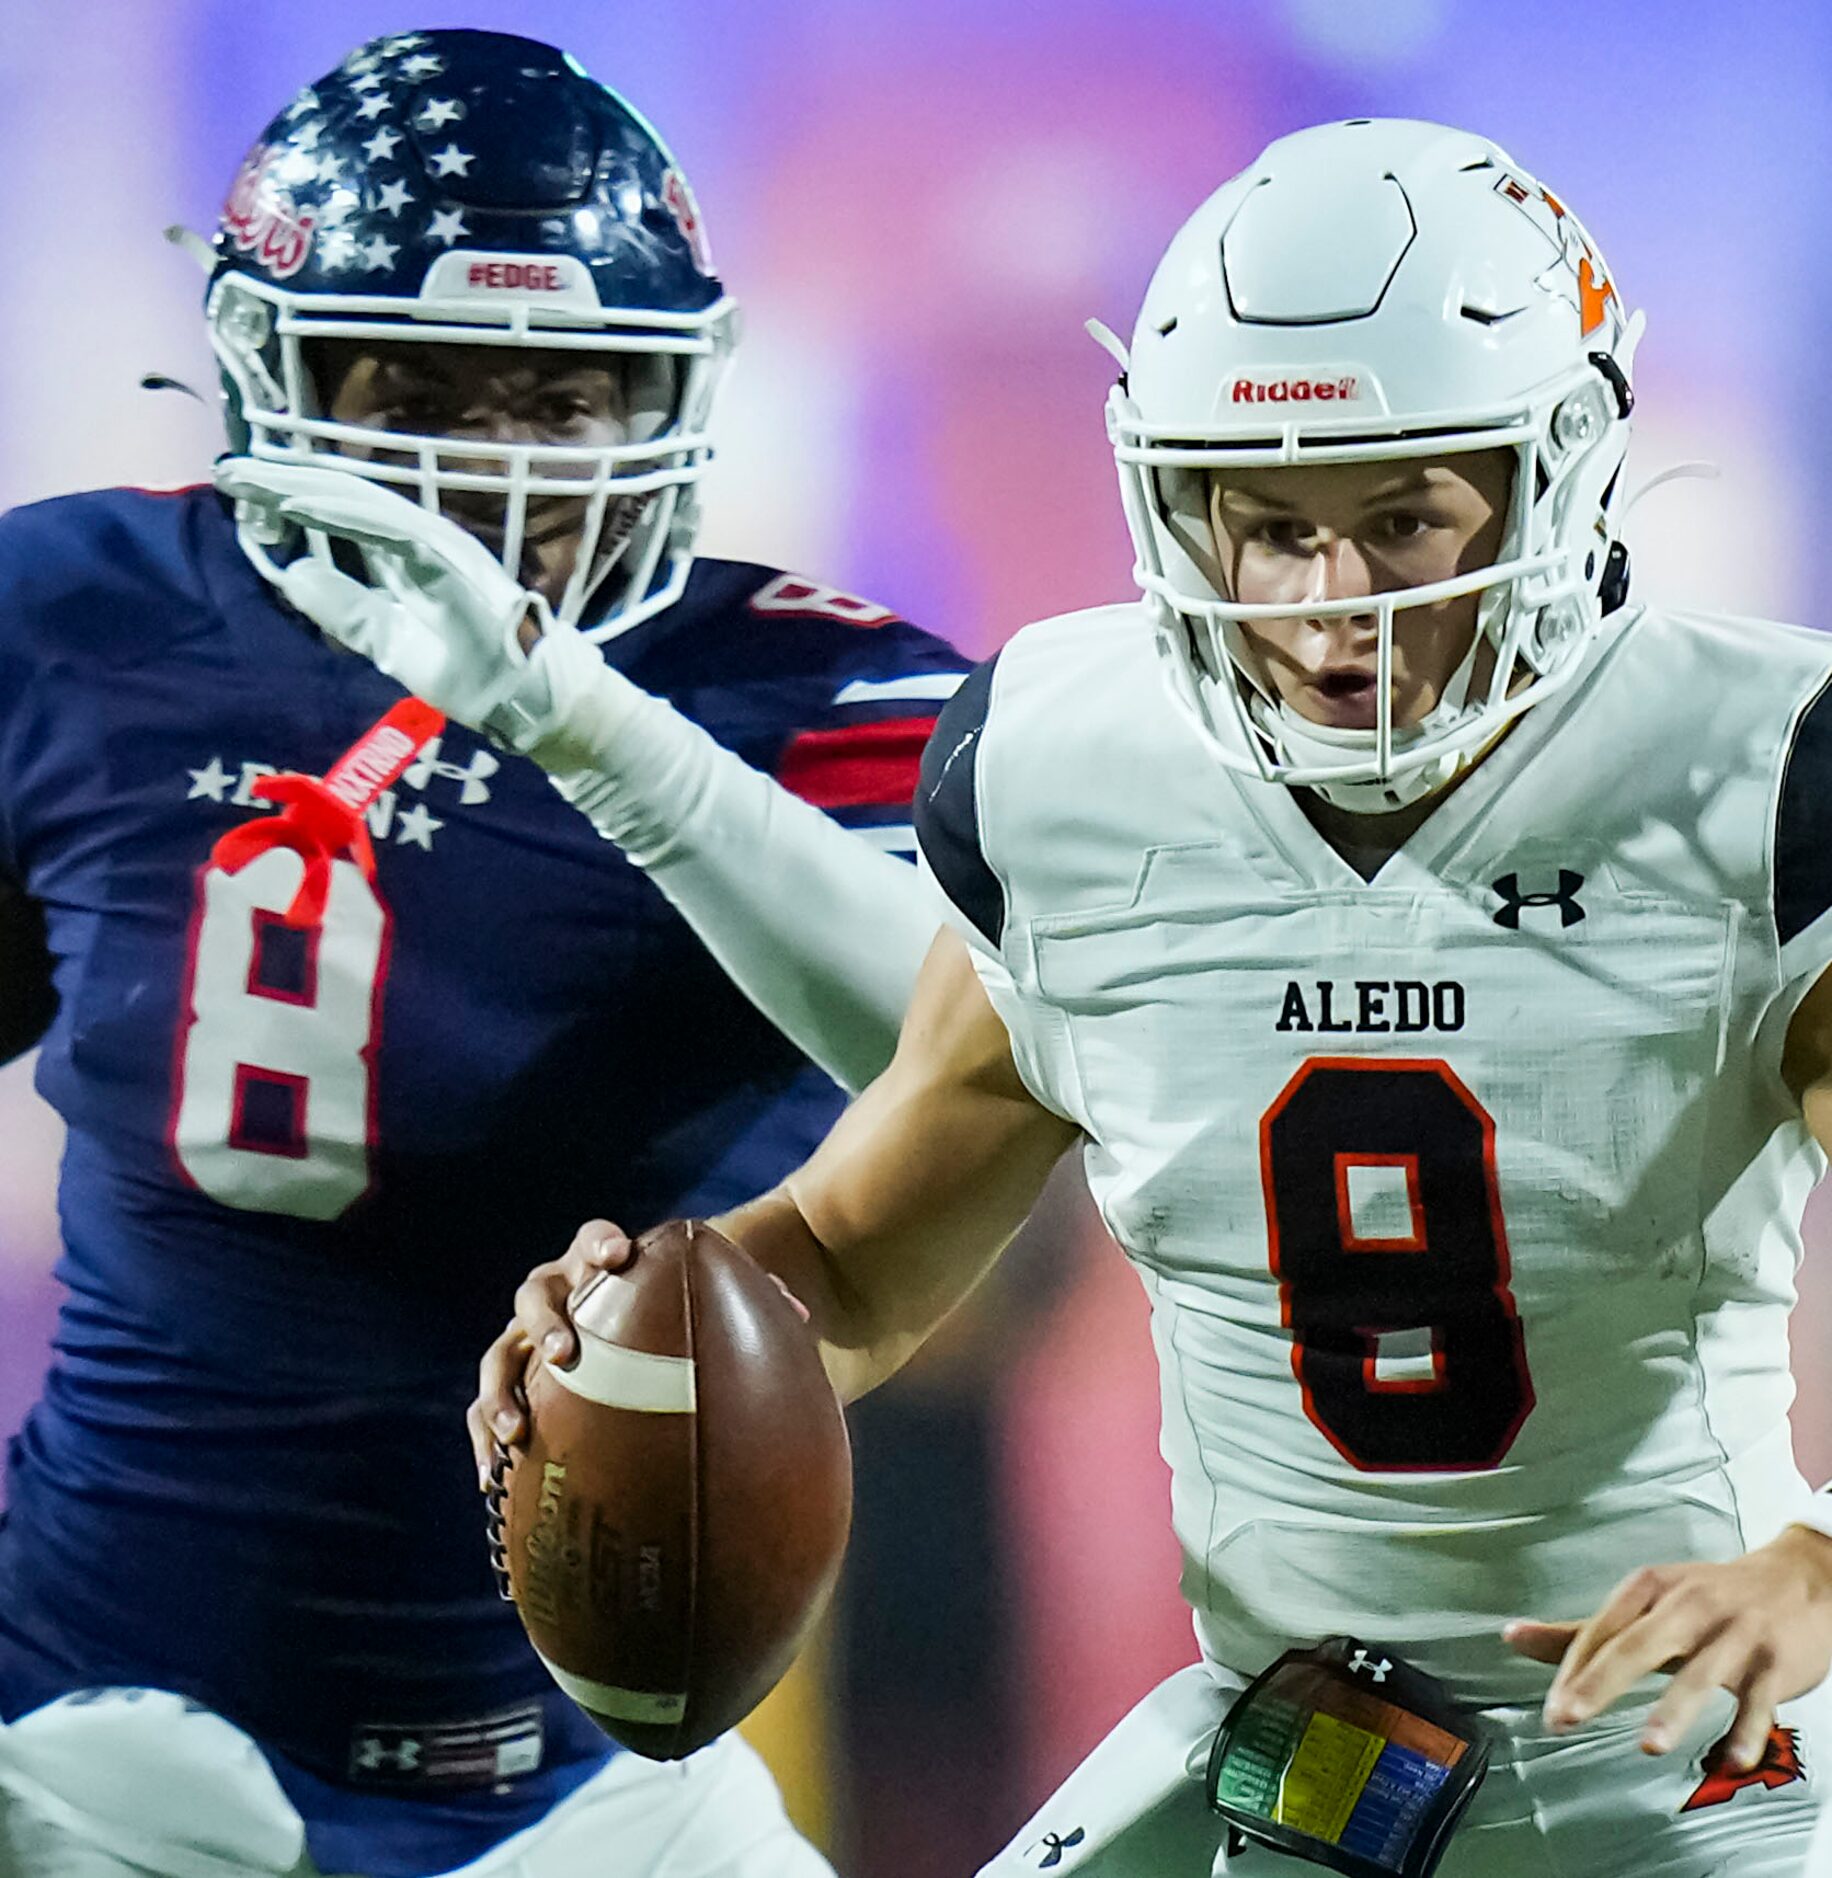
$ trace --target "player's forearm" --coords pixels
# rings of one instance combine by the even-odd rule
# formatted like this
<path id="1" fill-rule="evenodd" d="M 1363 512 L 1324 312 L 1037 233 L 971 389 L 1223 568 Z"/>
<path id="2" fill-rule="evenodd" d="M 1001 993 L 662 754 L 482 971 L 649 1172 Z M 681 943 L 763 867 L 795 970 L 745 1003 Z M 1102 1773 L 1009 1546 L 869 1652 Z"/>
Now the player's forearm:
<path id="1" fill-rule="evenodd" d="M 895 1372 L 978 1284 L 1029 1213 L 1053 1165 L 1079 1136 L 1073 1125 L 1037 1104 L 1018 1078 L 1004 1030 L 957 935 L 944 931 L 926 958 L 893 1064 L 843 1115 L 810 1160 L 770 1194 L 713 1223 L 738 1241 L 808 1306 L 830 1374 L 844 1397 L 857 1396 Z"/>
<path id="2" fill-rule="evenodd" d="M 809 1312 L 810 1325 L 819 1339 L 823 1363 L 839 1397 L 848 1402 L 866 1393 L 900 1368 L 923 1340 L 919 1333 L 891 1339 L 874 1326 L 870 1312 L 828 1249 L 822 1245 L 786 1188 L 779 1188 L 711 1222 L 782 1282 Z"/>
<path id="3" fill-rule="evenodd" d="M 534 750 L 561 792 L 653 879 L 738 987 L 799 1048 L 849 1090 L 860 1090 L 889 1062 L 920 962 L 940 921 L 913 869 L 866 844 L 719 745 L 704 730 L 606 667 L 569 716 L 569 734 Z"/>

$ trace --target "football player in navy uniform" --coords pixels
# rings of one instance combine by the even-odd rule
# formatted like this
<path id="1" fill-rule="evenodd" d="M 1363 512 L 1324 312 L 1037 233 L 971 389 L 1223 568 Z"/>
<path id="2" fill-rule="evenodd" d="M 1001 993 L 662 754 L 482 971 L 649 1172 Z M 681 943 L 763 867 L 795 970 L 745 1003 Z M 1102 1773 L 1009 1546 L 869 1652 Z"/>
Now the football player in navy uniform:
<path id="1" fill-rule="evenodd" d="M 495 1587 L 461 1412 L 514 1276 L 590 1211 L 634 1221 L 718 1210 L 782 1175 L 883 1062 L 932 925 L 903 851 L 920 747 L 963 662 L 883 608 L 772 568 L 693 558 L 695 484 L 707 459 L 706 412 L 736 327 L 684 179 L 649 126 L 563 54 L 504 34 L 447 31 L 376 40 L 289 104 L 249 155 L 214 239 L 208 307 L 235 447 L 215 489 L 101 491 L 25 507 L 0 521 L 0 1053 L 42 1045 L 38 1087 L 64 1118 L 62 1313 L 46 1392 L 10 1449 L 0 1541 L 0 1871 L 36 1878 L 126 1874 L 799 1875 L 828 1869 L 791 1827 L 762 1764 L 734 1737 L 675 1767 L 620 1754 L 551 1683 Z"/>

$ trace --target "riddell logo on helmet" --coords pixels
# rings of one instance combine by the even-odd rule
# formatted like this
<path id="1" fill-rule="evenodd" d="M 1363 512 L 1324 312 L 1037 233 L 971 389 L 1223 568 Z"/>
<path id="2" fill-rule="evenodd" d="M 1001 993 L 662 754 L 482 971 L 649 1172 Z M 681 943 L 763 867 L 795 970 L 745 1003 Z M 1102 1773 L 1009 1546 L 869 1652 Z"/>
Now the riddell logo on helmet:
<path id="1" fill-rule="evenodd" d="M 1358 379 L 1354 374 L 1330 379 L 1286 378 L 1270 379 L 1236 378 L 1231 387 L 1232 403 L 1352 401 L 1360 396 Z"/>

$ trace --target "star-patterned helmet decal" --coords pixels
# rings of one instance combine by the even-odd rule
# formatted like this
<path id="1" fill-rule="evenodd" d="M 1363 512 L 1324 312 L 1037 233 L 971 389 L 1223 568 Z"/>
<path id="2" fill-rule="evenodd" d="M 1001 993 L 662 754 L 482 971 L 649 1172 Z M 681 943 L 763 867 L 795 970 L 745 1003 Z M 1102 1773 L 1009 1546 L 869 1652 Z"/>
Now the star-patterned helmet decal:
<path id="1" fill-rule="evenodd" d="M 228 264 L 296 285 L 292 289 L 416 295 L 438 258 L 461 246 L 492 254 L 574 255 L 585 265 L 604 303 L 692 311 L 712 304 L 719 291 L 685 182 L 643 121 L 554 49 L 508 35 L 457 30 L 389 35 L 356 48 L 336 70 L 296 94 L 265 134 L 218 231 L 217 250 Z M 587 141 L 555 132 L 546 153 L 533 149 L 540 125 L 563 121 L 585 128 Z M 517 199 L 523 175 L 530 192 L 524 207 Z"/>

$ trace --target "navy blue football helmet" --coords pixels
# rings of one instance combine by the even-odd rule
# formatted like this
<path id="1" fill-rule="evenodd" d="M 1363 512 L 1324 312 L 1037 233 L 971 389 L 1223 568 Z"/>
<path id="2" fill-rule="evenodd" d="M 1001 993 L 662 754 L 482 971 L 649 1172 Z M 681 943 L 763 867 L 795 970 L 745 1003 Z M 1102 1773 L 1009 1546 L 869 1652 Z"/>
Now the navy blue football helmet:
<path id="1" fill-rule="evenodd" d="M 697 516 L 694 487 L 711 455 L 705 429 L 714 386 L 736 337 L 736 308 L 713 273 L 696 203 L 678 166 L 646 120 L 560 50 L 495 31 L 447 30 L 372 40 L 291 101 L 244 159 L 217 229 L 207 311 L 235 449 L 279 460 L 317 459 L 399 488 L 438 510 L 449 496 L 501 505 L 501 558 L 512 575 L 520 568 L 530 498 L 561 497 L 581 504 L 585 533 L 558 614 L 602 639 L 671 604 L 686 580 Z M 311 369 L 315 340 L 511 346 L 615 356 L 632 409 L 621 440 L 605 447 L 461 440 L 331 421 Z M 243 542 L 259 562 L 281 547 L 246 523 Z"/>

